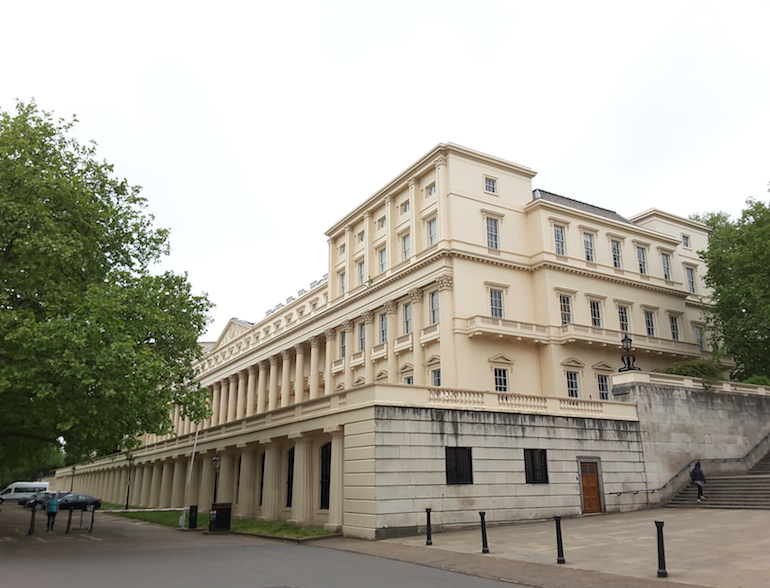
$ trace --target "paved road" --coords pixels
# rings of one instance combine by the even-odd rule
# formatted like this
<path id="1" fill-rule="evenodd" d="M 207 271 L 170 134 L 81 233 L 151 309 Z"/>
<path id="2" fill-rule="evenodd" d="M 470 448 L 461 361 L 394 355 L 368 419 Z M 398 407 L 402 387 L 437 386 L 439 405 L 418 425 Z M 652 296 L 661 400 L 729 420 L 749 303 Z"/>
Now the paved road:
<path id="1" fill-rule="evenodd" d="M 88 525 L 79 530 L 79 513 L 74 514 L 75 528 L 69 535 L 65 534 L 66 514 L 61 514 L 54 533 L 45 533 L 45 517 L 38 514 L 35 534 L 28 537 L 30 511 L 14 505 L 3 507 L 0 513 L 0 586 L 34 588 L 103 588 L 186 588 L 203 586 L 235 588 L 392 588 L 397 585 L 433 588 L 511 588 L 510 583 L 483 579 L 445 570 L 343 550 L 323 549 L 315 545 L 301 544 L 237 535 L 210 535 L 197 532 L 182 532 L 164 527 L 98 513 L 93 533 L 88 533 Z"/>

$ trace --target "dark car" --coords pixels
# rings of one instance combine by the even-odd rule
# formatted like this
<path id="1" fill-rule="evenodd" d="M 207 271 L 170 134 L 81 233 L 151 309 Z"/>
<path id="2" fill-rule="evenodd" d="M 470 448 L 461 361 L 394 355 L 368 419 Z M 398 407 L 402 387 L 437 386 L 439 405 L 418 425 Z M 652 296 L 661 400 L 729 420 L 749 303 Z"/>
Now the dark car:
<path id="1" fill-rule="evenodd" d="M 78 510 L 89 511 L 99 509 L 101 506 L 101 500 L 88 495 L 71 493 L 60 499 L 59 506 L 59 510 Z"/>
<path id="2" fill-rule="evenodd" d="M 34 508 L 37 510 L 41 510 L 45 508 L 47 500 L 50 498 L 55 497 L 61 500 L 65 496 L 70 494 L 70 492 L 58 491 L 42 491 L 37 493 L 27 500 L 27 502 L 23 505 L 28 508 Z"/>

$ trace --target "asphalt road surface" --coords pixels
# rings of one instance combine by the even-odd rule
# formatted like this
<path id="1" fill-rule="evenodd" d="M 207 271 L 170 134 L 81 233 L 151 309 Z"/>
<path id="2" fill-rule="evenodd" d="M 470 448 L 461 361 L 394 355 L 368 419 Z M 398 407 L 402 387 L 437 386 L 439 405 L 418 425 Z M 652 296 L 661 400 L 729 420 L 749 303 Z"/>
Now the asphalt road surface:
<path id="1" fill-rule="evenodd" d="M 45 532 L 45 514 L 36 514 L 36 533 L 28 535 L 30 511 L 14 505 L 4 505 L 0 513 L 0 586 L 46 587 L 167 588 L 213 587 L 218 588 L 384 588 L 405 587 L 448 588 L 508 588 L 521 585 L 485 579 L 385 558 L 303 544 L 236 535 L 211 535 L 198 532 L 179 531 L 155 525 L 97 513 L 93 532 L 89 534 L 90 515 L 86 513 L 81 522 L 80 513 L 74 513 L 72 532 L 65 534 L 67 513 L 59 513 L 53 534 Z"/>

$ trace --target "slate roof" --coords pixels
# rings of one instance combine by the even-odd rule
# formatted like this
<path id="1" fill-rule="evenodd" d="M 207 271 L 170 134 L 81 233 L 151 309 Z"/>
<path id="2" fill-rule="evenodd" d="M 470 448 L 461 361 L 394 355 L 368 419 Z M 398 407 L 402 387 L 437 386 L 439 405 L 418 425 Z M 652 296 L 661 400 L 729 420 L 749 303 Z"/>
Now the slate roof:
<path id="1" fill-rule="evenodd" d="M 538 189 L 533 191 L 533 200 L 541 199 L 589 213 L 593 214 L 619 222 L 633 225 L 635 224 L 613 211 L 576 200 Z"/>

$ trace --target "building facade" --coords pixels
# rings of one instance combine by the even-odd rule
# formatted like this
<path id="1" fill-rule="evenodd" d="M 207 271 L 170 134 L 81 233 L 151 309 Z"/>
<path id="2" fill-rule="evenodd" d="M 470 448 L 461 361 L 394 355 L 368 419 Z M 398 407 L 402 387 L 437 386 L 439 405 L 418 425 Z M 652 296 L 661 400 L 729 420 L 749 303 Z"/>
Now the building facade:
<path id="1" fill-rule="evenodd" d="M 232 319 L 200 364 L 200 381 L 211 393 L 212 416 L 198 425 L 175 416 L 177 436 L 147 437 L 130 465 L 124 456 L 111 456 L 78 467 L 82 487 L 120 504 L 130 487 L 130 504 L 151 507 L 209 505 L 214 491 L 213 455 L 219 456 L 217 500 L 233 503 L 235 516 L 288 520 L 372 539 L 417 530 L 428 507 L 439 526 L 472 521 L 485 509 L 491 522 L 636 508 L 646 503 L 633 491 L 665 483 L 678 469 L 676 461 L 650 472 L 637 406 L 612 394 L 624 333 L 632 337 L 637 364 L 646 373 L 676 361 L 708 357 L 701 311 L 709 295 L 702 280 L 706 270 L 696 251 L 707 248 L 708 228 L 702 224 L 653 209 L 627 219 L 612 211 L 532 188 L 533 170 L 453 144 L 440 144 L 328 230 L 329 273 L 254 323 Z"/>

